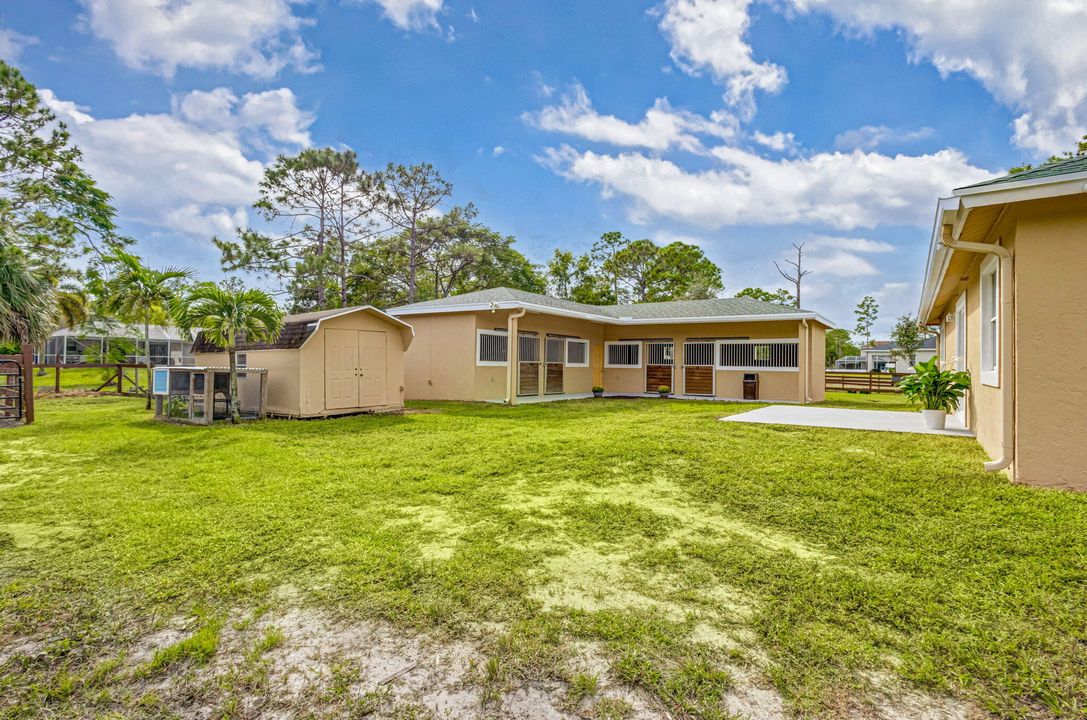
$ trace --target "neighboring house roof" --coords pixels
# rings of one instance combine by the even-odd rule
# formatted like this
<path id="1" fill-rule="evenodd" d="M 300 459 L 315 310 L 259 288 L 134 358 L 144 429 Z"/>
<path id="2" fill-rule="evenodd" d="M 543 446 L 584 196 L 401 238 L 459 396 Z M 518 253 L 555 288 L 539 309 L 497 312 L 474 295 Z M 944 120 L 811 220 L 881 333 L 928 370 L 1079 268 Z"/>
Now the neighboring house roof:
<path id="1" fill-rule="evenodd" d="M 524 307 L 541 313 L 573 316 L 611 324 L 647 324 L 665 321 L 684 322 L 731 322 L 747 320 L 789 319 L 813 319 L 833 328 L 832 323 L 814 312 L 748 298 L 732 298 L 611 305 L 591 305 L 515 289 L 500 287 L 391 308 L 388 312 L 393 316 L 496 309 L 512 309 Z"/>
<path id="2" fill-rule="evenodd" d="M 282 349 L 296 349 L 302 347 L 318 328 L 321 321 L 357 312 L 364 312 L 399 326 L 413 333 L 411 325 L 387 314 L 372 306 L 356 306 L 345 308 L 341 308 L 287 315 L 284 317 L 281 332 L 275 341 L 260 343 L 249 343 L 242 339 L 237 342 L 236 351 L 248 351 Z M 193 344 L 193 353 L 211 353 L 222 352 L 222 348 L 199 332 Z"/>
<path id="3" fill-rule="evenodd" d="M 897 345 L 893 340 L 876 340 L 870 345 L 862 348 L 862 352 L 888 352 L 899 349 Z M 922 340 L 922 344 L 916 349 L 921 350 L 936 350 L 936 336 L 927 336 Z"/>
<path id="4" fill-rule="evenodd" d="M 144 327 L 137 325 L 107 321 L 87 323 L 73 328 L 62 328 L 53 333 L 50 337 L 103 338 L 144 339 Z M 171 340 L 188 342 L 191 338 L 177 328 L 170 326 L 150 325 L 149 330 L 149 339 L 155 341 Z"/>
<path id="5" fill-rule="evenodd" d="M 1087 172 L 1087 156 L 1083 156 L 1046 164 L 1024 171 L 1010 174 L 983 182 L 956 188 L 956 192 L 964 190 L 1031 180 L 1049 179 L 1064 175 Z"/>

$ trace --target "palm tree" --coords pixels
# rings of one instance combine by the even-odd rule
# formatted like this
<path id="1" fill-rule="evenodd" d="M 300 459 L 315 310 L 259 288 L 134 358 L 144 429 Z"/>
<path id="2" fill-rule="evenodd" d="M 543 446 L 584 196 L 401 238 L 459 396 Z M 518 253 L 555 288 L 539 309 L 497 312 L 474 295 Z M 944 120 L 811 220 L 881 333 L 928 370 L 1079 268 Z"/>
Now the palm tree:
<path id="1" fill-rule="evenodd" d="M 47 339 L 54 326 L 54 296 L 52 286 L 48 279 L 33 272 L 29 267 L 21 251 L 0 233 L 0 342 L 16 343 L 20 345 L 36 344 Z"/>
<path id="2" fill-rule="evenodd" d="M 175 312 L 175 322 L 186 331 L 200 328 L 206 338 L 227 352 L 229 365 L 230 385 L 229 411 L 232 423 L 238 423 L 240 419 L 238 400 L 236 350 L 239 339 L 249 343 L 272 342 L 278 337 L 282 327 L 283 314 L 270 295 L 258 289 L 236 289 L 203 282 L 194 287 L 178 302 Z"/>
<path id="3" fill-rule="evenodd" d="M 115 274 L 106 281 L 103 306 L 104 311 L 124 321 L 142 323 L 144 331 L 147 376 L 146 409 L 151 410 L 150 380 L 152 369 L 149 339 L 150 325 L 165 323 L 169 317 L 171 306 L 176 299 L 180 284 L 192 275 L 192 271 L 186 268 L 169 267 L 163 270 L 157 270 L 144 266 L 139 257 L 123 251 L 118 251 L 110 257 L 110 263 L 116 265 Z"/>
<path id="4" fill-rule="evenodd" d="M 59 327 L 66 328 L 75 328 L 83 325 L 90 319 L 90 307 L 89 300 L 85 292 L 80 288 L 71 284 L 63 284 L 55 289 L 54 294 L 56 304 L 54 316 Z M 45 364 L 46 346 L 47 338 L 41 341 L 39 353 L 40 362 Z M 44 366 L 39 368 L 38 375 L 43 376 L 47 374 L 47 370 Z"/>

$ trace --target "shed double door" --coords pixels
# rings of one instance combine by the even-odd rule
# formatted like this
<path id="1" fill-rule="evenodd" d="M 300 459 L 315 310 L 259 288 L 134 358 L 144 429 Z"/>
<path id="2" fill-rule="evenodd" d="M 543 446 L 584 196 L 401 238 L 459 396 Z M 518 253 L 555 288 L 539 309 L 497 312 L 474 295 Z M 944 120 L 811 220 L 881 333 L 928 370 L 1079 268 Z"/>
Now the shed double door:
<path id="1" fill-rule="evenodd" d="M 325 330 L 325 408 L 330 410 L 387 405 L 386 388 L 387 369 L 386 336 L 384 332 L 329 328 Z"/>
<path id="2" fill-rule="evenodd" d="M 541 365 L 540 358 L 540 338 L 535 335 L 520 335 L 518 349 L 518 396 L 533 396 L 539 394 Z"/>
<path id="3" fill-rule="evenodd" d="M 684 394 L 689 395 L 710 396 L 714 395 L 714 356 L 716 343 L 711 341 L 707 342 L 684 342 Z"/>

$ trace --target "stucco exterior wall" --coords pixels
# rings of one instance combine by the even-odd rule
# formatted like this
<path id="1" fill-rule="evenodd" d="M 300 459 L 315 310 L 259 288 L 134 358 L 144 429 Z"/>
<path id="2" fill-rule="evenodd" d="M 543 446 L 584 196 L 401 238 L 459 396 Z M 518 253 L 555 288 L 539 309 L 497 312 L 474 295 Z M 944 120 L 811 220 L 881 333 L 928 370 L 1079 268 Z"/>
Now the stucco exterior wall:
<path id="1" fill-rule="evenodd" d="M 475 389 L 475 320 L 472 314 L 440 314 L 436 315 L 416 315 L 405 318 L 415 329 L 415 338 L 405 353 L 405 397 L 409 400 L 431 399 L 436 400 L 477 400 Z M 501 379 L 504 393 L 504 375 Z"/>
<path id="2" fill-rule="evenodd" d="M 594 384 L 601 384 L 609 394 L 643 394 L 646 388 L 645 361 L 640 368 L 604 368 L 604 342 L 631 340 L 672 339 L 676 345 L 672 391 L 683 395 L 682 344 L 689 339 L 775 339 L 798 338 L 802 327 L 796 320 L 736 323 L 668 324 L 629 326 L 608 325 L 577 319 L 529 312 L 518 320 L 518 333 L 536 333 L 541 338 L 541 357 L 548 334 L 589 340 L 589 368 L 564 367 L 564 394 L 589 393 Z M 505 399 L 508 367 L 476 365 L 476 330 L 508 330 L 509 310 L 496 311 L 406 316 L 416 330 L 416 338 L 406 353 L 406 398 L 411 399 L 436 399 L 494 401 Z M 802 384 L 798 370 L 760 370 L 760 400 L 802 402 Z M 804 356 L 815 359 L 808 364 L 810 384 L 807 393 L 813 401 L 823 400 L 825 326 L 810 320 L 811 338 Z M 735 400 L 742 399 L 742 371 L 715 370 L 716 398 Z M 546 390 L 541 367 L 539 395 Z"/>
<path id="3" fill-rule="evenodd" d="M 684 342 L 697 339 L 782 339 L 799 337 L 800 323 L 796 321 L 763 321 L 759 322 L 670 324 L 629 326 L 604 325 L 605 340 L 609 342 L 623 340 L 671 339 L 676 343 L 673 391 L 678 394 L 685 394 L 682 367 Z M 793 370 L 783 371 L 759 369 L 760 400 L 787 402 L 802 402 L 799 371 Z M 645 392 L 645 372 L 643 368 L 632 369 L 618 368 L 605 368 L 603 386 L 608 393 L 640 394 Z M 715 398 L 733 400 L 742 400 L 742 371 L 715 370 Z M 823 361 L 821 356 L 817 365 L 822 369 Z M 816 327 L 822 327 L 817 323 L 809 323 Z M 821 377 L 819 383 L 821 388 L 823 383 Z"/>
<path id="4" fill-rule="evenodd" d="M 1016 434 L 1017 480 L 1041 486 L 1087 490 L 1087 385 L 1079 375 L 1087 353 L 1087 201 L 1081 196 L 1058 204 L 1052 202 L 1025 204 L 1018 215 L 1015 243 L 1016 313 Z"/>
<path id="5" fill-rule="evenodd" d="M 536 333 L 540 338 L 542 359 L 545 339 L 549 335 L 583 339 L 590 342 L 590 366 L 583 368 L 564 366 L 564 393 L 589 393 L 593 385 L 593 368 L 594 348 L 602 348 L 603 338 L 603 328 L 600 324 L 573 318 L 529 313 L 518 319 L 518 333 Z M 486 400 L 503 400 L 506 396 L 507 367 L 501 366 L 475 366 L 475 333 L 476 329 L 489 330 L 507 330 L 509 311 L 499 311 L 494 313 L 486 312 L 466 314 L 473 319 L 471 356 L 472 374 L 474 382 L 473 396 L 461 399 Z M 546 390 L 541 368 L 539 395 L 543 395 Z M 599 351 L 594 355 L 602 357 Z"/>
<path id="6" fill-rule="evenodd" d="M 405 385 L 405 369 L 404 356 L 405 346 L 410 340 L 410 331 L 380 318 L 360 312 L 323 320 L 318 328 L 297 352 L 300 356 L 299 367 L 300 402 L 301 416 L 308 417 L 348 413 L 363 409 L 374 410 L 395 409 L 403 406 Z M 329 329 L 344 329 L 380 332 L 386 335 L 386 403 L 379 405 L 333 410 L 325 410 L 325 332 Z"/>

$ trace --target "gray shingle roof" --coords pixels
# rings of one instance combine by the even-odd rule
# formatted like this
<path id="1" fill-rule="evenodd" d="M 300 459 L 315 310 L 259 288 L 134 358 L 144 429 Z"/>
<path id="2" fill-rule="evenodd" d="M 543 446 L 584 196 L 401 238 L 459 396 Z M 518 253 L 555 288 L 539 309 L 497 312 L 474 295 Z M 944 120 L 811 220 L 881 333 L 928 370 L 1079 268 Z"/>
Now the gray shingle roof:
<path id="1" fill-rule="evenodd" d="M 1040 179 L 1075 173 L 1087 172 L 1087 156 L 1083 156 L 1052 163 L 1047 163 L 1026 171 L 1010 174 L 987 181 L 957 188 L 955 190 L 963 190 L 1027 180 Z"/>
<path id="2" fill-rule="evenodd" d="M 448 308 L 464 305 L 484 304 L 494 302 L 521 302 L 616 319 L 655 320 L 762 315 L 784 315 L 810 312 L 792 307 L 775 304 L 749 298 L 728 298 L 598 306 L 580 303 L 515 289 L 500 287 L 406 305 L 390 309 L 394 316 L 398 311 Z"/>

